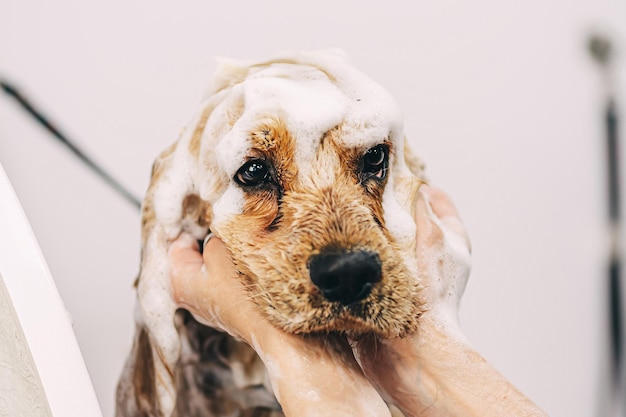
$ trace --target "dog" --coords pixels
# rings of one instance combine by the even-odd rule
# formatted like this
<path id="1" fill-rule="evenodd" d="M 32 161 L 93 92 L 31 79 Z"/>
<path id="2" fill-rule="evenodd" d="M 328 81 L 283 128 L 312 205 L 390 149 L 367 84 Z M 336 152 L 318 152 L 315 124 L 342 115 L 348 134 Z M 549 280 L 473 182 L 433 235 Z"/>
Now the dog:
<path id="1" fill-rule="evenodd" d="M 413 156 L 405 142 L 402 116 L 396 103 L 386 90 L 350 65 L 346 55 L 336 50 L 289 54 L 262 62 L 244 63 L 224 61 L 214 77 L 209 94 L 180 138 L 160 155 L 153 165 L 151 181 L 142 206 L 142 260 L 137 285 L 136 336 L 117 388 L 117 417 L 146 416 L 282 416 L 260 359 L 250 347 L 217 330 L 201 325 L 188 312 L 177 310 L 170 293 L 168 247 L 184 230 L 201 241 L 210 231 L 221 238 L 231 252 L 236 269 L 261 311 L 276 326 L 293 334 L 340 333 L 355 336 L 373 332 L 383 337 L 400 337 L 414 330 L 423 308 L 417 276 L 415 250 L 414 198 L 424 175 L 421 161 Z"/>

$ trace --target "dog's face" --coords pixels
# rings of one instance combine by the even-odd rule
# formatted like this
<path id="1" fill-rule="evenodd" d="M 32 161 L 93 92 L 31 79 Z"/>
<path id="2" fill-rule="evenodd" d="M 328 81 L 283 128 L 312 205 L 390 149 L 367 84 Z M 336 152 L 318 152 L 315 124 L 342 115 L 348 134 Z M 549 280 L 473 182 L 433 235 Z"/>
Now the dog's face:
<path id="1" fill-rule="evenodd" d="M 421 309 L 413 245 L 415 226 L 411 215 L 412 198 L 419 181 L 411 175 L 404 162 L 401 118 L 395 104 L 386 91 L 360 73 L 335 58 L 323 60 L 310 56 L 303 60 L 281 60 L 254 66 L 226 70 L 225 82 L 208 102 L 197 123 L 198 136 L 189 145 L 197 151 L 201 175 L 200 196 L 210 204 L 212 222 L 210 227 L 227 245 L 252 297 L 274 324 L 290 332 L 343 331 L 355 334 L 373 331 L 386 336 L 398 336 L 413 330 Z"/>

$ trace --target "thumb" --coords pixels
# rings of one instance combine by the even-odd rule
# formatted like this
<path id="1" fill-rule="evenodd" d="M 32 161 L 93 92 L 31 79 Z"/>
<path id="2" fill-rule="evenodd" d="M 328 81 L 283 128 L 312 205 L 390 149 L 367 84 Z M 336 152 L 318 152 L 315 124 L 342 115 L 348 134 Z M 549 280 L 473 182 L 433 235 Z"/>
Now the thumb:
<path id="1" fill-rule="evenodd" d="M 197 242 L 189 233 L 183 233 L 171 244 L 169 251 L 170 271 L 172 282 L 175 288 L 178 281 L 181 281 L 188 277 L 195 275 L 200 271 L 204 263 L 203 258 L 199 251 L 199 247 Z"/>

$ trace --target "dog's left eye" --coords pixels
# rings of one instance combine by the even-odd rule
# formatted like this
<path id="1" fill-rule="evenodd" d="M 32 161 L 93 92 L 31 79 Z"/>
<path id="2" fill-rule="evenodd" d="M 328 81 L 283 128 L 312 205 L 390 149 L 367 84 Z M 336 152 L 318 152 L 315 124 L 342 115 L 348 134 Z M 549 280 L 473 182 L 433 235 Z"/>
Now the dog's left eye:
<path id="1" fill-rule="evenodd" d="M 239 185 L 251 187 L 260 185 L 271 181 L 271 177 L 269 168 L 265 162 L 260 160 L 251 160 L 244 164 L 237 172 L 234 179 Z"/>
<path id="2" fill-rule="evenodd" d="M 384 179 L 387 173 L 388 163 L 388 148 L 384 145 L 377 145 L 367 151 L 363 157 L 363 173 L 369 176 L 375 177 L 379 179 Z"/>

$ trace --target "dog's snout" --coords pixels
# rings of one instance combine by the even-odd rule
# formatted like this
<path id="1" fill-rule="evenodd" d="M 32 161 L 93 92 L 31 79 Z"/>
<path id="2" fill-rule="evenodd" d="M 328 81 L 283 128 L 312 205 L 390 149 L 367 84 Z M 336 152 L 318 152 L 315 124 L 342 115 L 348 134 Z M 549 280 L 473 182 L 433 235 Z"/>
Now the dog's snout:
<path id="1" fill-rule="evenodd" d="M 311 257 L 309 264 L 310 276 L 313 283 L 319 288 L 326 299 L 330 301 L 337 301 L 342 304 L 347 305 L 365 298 L 370 292 L 373 286 L 381 280 L 381 262 L 377 253 L 366 251 L 354 251 L 356 252 L 333 253 L 322 253 Z"/>

